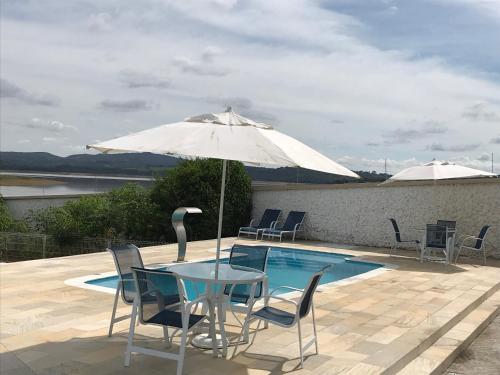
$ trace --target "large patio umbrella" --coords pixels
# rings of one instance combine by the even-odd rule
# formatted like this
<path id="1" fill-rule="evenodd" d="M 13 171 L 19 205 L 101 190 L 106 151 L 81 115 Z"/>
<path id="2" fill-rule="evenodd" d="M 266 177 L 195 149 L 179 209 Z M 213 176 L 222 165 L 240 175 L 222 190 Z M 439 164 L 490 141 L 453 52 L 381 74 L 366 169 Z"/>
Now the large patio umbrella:
<path id="1" fill-rule="evenodd" d="M 496 174 L 480 170 L 457 165 L 451 162 L 434 160 L 426 164 L 412 167 L 402 170 L 384 182 L 384 183 L 388 183 L 396 181 L 411 181 L 434 180 L 465 178 L 492 177 L 496 176 Z"/>
<path id="2" fill-rule="evenodd" d="M 269 125 L 251 120 L 233 112 L 229 107 L 226 112 L 201 115 L 187 118 L 183 121 L 164 125 L 107 141 L 87 146 L 105 153 L 114 152 L 147 152 L 189 158 L 197 157 L 222 159 L 222 177 L 218 225 L 216 260 L 216 279 L 218 275 L 225 186 L 227 161 L 232 160 L 262 166 L 278 166 L 299 167 L 334 174 L 358 178 L 358 175 L 295 139 L 275 130 Z"/>

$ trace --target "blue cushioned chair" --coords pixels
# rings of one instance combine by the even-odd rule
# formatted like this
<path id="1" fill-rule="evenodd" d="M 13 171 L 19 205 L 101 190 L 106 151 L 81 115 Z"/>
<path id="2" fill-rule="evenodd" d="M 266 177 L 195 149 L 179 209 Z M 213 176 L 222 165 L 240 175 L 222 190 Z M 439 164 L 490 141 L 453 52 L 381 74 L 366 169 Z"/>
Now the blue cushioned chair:
<path id="1" fill-rule="evenodd" d="M 461 244 L 457 253 L 455 262 L 458 261 L 459 256 L 461 251 L 465 249 L 474 252 L 483 252 L 483 264 L 486 265 L 486 257 L 485 238 L 491 226 L 486 225 L 481 228 L 479 235 L 476 237 L 471 235 L 469 236 L 464 236 Z"/>
<path id="2" fill-rule="evenodd" d="M 408 239 L 403 240 L 397 223 L 395 219 L 391 218 L 389 219 L 393 227 L 395 234 L 395 240 L 393 244 L 390 249 L 390 256 L 392 256 L 394 252 L 395 252 L 399 245 L 406 244 L 414 244 L 416 247 L 417 254 L 418 253 L 420 249 L 419 244 L 420 246 L 420 241 L 415 239 L 416 240 L 412 239 L 408 240 Z"/>
<path id="3" fill-rule="evenodd" d="M 282 211 L 278 209 L 266 209 L 258 225 L 254 226 L 254 220 L 252 219 L 249 226 L 240 228 L 238 233 L 238 237 L 243 234 L 246 234 L 250 236 L 255 236 L 256 239 L 258 239 L 259 234 L 266 229 L 270 228 L 274 228 L 274 227 L 278 221 Z"/>
<path id="4" fill-rule="evenodd" d="M 250 323 L 256 320 L 261 320 L 281 327 L 290 328 L 296 325 L 298 326 L 299 347 L 301 366 L 303 367 L 304 353 L 307 349 L 314 344 L 316 354 L 318 354 L 318 346 L 316 325 L 314 311 L 313 296 L 316 289 L 319 284 L 321 278 L 327 269 L 332 266 L 329 265 L 312 275 L 305 289 L 304 290 L 286 286 L 282 286 L 275 289 L 263 297 L 273 300 L 294 305 L 294 311 L 290 312 L 269 306 L 266 306 L 250 314 L 249 321 Z M 302 343 L 301 320 L 307 316 L 311 310 L 312 314 L 313 332 L 313 338 L 303 346 Z M 303 292 L 300 299 L 296 301 L 273 295 L 277 290 L 282 290 L 284 289 Z"/>
<path id="5" fill-rule="evenodd" d="M 124 244 L 120 245 L 111 246 L 106 250 L 112 254 L 119 280 L 116 290 L 113 308 L 108 334 L 111 338 L 113 329 L 114 323 L 130 318 L 130 314 L 116 318 L 116 310 L 120 294 L 123 302 L 128 305 L 132 305 L 136 294 L 134 281 L 131 269 L 133 267 L 143 268 L 143 262 L 138 248 L 132 244 Z"/>
<path id="6" fill-rule="evenodd" d="M 193 313 L 197 308 L 199 302 L 205 301 L 205 295 L 189 302 L 181 279 L 173 272 L 159 270 L 150 270 L 142 268 L 132 268 L 137 293 L 134 301 L 127 346 L 125 354 L 125 366 L 130 366 L 131 353 L 139 353 L 156 356 L 177 361 L 177 375 L 182 374 L 188 332 L 198 326 L 208 317 L 204 315 L 198 315 Z M 164 338 L 169 347 L 171 343 L 168 333 L 168 327 L 173 327 L 182 331 L 181 340 L 178 354 L 137 346 L 133 342 L 137 314 L 141 324 L 163 326 Z M 176 301 L 180 301 L 179 303 L 172 305 Z"/>
<path id="7" fill-rule="evenodd" d="M 266 236 L 269 238 L 279 238 L 281 243 L 284 234 L 292 234 L 292 240 L 295 241 L 296 234 L 299 232 L 305 234 L 304 223 L 305 215 L 306 213 L 302 211 L 290 211 L 285 222 L 281 228 L 275 228 L 265 229 L 262 234 L 262 239 Z"/>

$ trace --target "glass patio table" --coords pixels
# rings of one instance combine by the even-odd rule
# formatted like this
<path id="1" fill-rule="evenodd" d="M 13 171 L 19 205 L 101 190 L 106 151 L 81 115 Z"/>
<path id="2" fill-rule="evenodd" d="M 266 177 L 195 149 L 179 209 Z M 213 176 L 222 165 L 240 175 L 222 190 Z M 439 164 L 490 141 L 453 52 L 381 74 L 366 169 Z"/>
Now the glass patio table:
<path id="1" fill-rule="evenodd" d="M 250 285 L 250 297 L 248 301 L 249 306 L 252 305 L 257 285 L 265 280 L 266 276 L 264 272 L 249 268 L 227 264 L 219 264 L 218 279 L 215 278 L 215 263 L 204 263 L 194 262 L 177 264 L 168 266 L 168 270 L 177 273 L 181 279 L 206 283 L 205 292 L 207 299 L 210 319 L 209 334 L 201 334 L 192 339 L 192 345 L 206 349 L 212 348 L 214 355 L 219 355 L 219 349 L 222 349 L 222 355 L 226 356 L 227 352 L 228 340 L 225 332 L 224 323 L 224 290 L 227 285 L 238 285 L 245 284 Z M 217 311 L 220 333 L 220 338 L 217 338 L 216 332 L 215 309 Z"/>
<path id="2" fill-rule="evenodd" d="M 433 256 L 427 253 L 426 250 L 437 250 L 440 248 L 434 248 L 429 242 L 427 238 L 427 227 L 415 227 L 413 226 L 409 229 L 421 232 L 422 236 L 421 245 L 421 250 L 420 261 L 426 260 L 437 261 L 442 261 L 447 264 L 453 263 L 454 252 L 455 248 L 455 241 L 457 234 L 457 232 L 455 228 L 446 227 L 445 231 L 445 248 L 442 249 L 445 255 L 444 259 L 439 257 Z M 433 223 L 429 225 L 437 225 Z"/>

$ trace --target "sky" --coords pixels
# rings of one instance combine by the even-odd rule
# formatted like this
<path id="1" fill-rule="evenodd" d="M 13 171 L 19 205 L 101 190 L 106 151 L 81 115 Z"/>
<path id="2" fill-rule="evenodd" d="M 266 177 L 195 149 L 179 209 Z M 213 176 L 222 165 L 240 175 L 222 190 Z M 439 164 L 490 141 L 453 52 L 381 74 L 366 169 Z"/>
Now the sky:
<path id="1" fill-rule="evenodd" d="M 495 171 L 500 174 L 500 0 L 196 0 L 46 0 L 2 0 L 0 26 L 0 146 L 2 151 L 45 151 L 60 155 L 86 153 L 85 145 L 105 140 L 203 113 L 223 111 L 228 104 L 244 116 L 270 124 L 279 130 L 298 139 L 351 169 L 383 171 L 386 158 L 388 173 L 395 173 L 405 167 L 439 158 L 490 171 L 492 151 L 496 156 Z"/>

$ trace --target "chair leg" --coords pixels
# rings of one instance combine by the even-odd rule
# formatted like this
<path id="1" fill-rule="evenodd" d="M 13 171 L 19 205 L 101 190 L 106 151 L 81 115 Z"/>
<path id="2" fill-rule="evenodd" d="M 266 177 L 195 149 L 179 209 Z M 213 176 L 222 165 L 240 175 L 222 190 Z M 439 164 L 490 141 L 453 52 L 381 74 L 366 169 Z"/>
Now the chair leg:
<path id="1" fill-rule="evenodd" d="M 313 327 L 315 346 L 316 354 L 319 354 L 318 346 L 317 333 L 315 317 L 314 305 L 312 303 L 311 307 L 312 313 Z"/>
<path id="2" fill-rule="evenodd" d="M 455 263 L 457 263 L 459 258 L 460 252 L 462 249 L 462 247 L 460 247 L 457 253 L 457 255 L 455 259 Z"/>
<path id="3" fill-rule="evenodd" d="M 187 344 L 187 340 L 188 328 L 187 329 L 188 323 L 186 318 L 186 320 L 183 329 L 182 335 L 181 338 L 180 347 L 178 356 L 177 370 L 176 374 L 178 375 L 182 375 L 184 361 L 186 344 Z"/>
<path id="4" fill-rule="evenodd" d="M 486 249 L 484 246 L 483 251 L 483 265 L 486 265 Z"/>
<path id="5" fill-rule="evenodd" d="M 111 337 L 112 335 L 113 327 L 115 319 L 116 312 L 119 296 L 121 287 L 120 284 L 121 283 L 120 281 L 117 287 L 115 295 L 113 308 L 111 317 L 109 329 L 108 333 L 108 337 Z"/>
<path id="6" fill-rule="evenodd" d="M 135 325 L 137 314 L 137 304 L 138 303 L 134 302 L 130 323 L 129 333 L 128 337 L 127 346 L 125 354 L 125 360 L 124 364 L 127 368 L 130 364 L 131 354 L 131 350 L 133 342 L 133 339 L 135 331 Z"/>
<path id="7" fill-rule="evenodd" d="M 300 358 L 301 368 L 303 368 L 303 354 L 302 337 L 301 331 L 300 318 L 297 323 L 298 328 L 299 344 L 299 348 Z"/>
<path id="8" fill-rule="evenodd" d="M 164 341 L 165 341 L 166 345 L 167 348 L 171 347 L 171 345 L 169 337 L 168 328 L 167 326 L 163 326 Z"/>
<path id="9" fill-rule="evenodd" d="M 296 232 L 294 230 L 292 238 L 292 242 L 296 242 L 295 241 Z"/>

